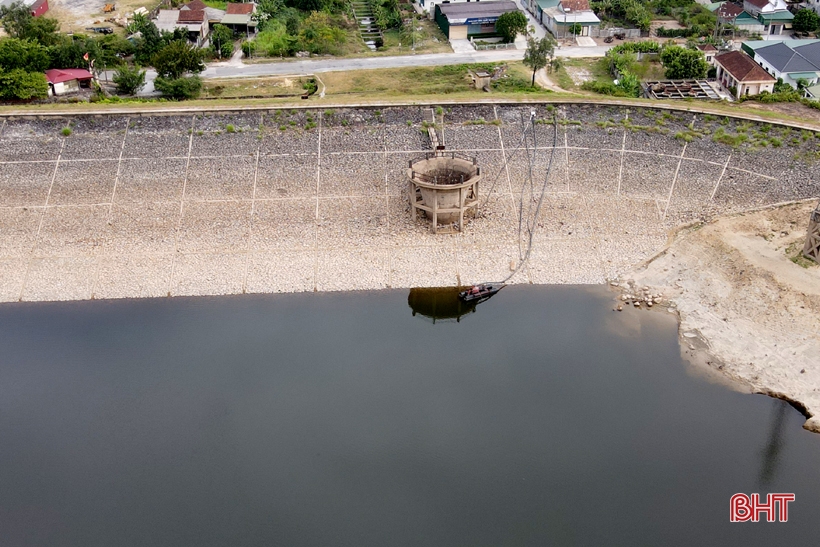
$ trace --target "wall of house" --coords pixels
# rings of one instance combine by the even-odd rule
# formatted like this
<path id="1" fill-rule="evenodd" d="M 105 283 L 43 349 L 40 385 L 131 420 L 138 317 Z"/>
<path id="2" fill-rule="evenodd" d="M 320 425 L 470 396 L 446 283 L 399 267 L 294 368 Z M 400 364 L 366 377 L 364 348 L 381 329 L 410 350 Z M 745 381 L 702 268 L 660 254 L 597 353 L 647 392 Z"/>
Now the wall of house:
<path id="1" fill-rule="evenodd" d="M 64 82 L 57 83 L 53 84 L 54 95 L 61 95 L 73 92 L 77 92 L 80 88 L 78 80 L 75 79 Z"/>
<path id="2" fill-rule="evenodd" d="M 31 10 L 32 16 L 36 17 L 45 14 L 49 9 L 48 0 L 41 0 L 36 2 L 31 6 Z"/>
<path id="3" fill-rule="evenodd" d="M 757 54 L 755 54 L 754 59 L 760 66 L 775 78 L 782 78 L 784 82 L 797 89 L 797 81 L 791 77 L 788 73 L 782 73 L 778 71 L 768 62 Z M 809 79 L 809 84 L 813 85 L 818 82 L 818 78 Z"/>

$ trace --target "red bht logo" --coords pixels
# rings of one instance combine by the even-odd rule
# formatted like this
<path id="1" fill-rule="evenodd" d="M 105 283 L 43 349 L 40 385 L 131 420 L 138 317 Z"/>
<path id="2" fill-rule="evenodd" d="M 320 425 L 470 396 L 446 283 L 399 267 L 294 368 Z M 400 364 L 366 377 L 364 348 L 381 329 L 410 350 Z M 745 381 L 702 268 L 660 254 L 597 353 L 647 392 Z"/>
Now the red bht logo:
<path id="1" fill-rule="evenodd" d="M 762 502 L 759 494 L 751 494 L 751 496 L 741 493 L 737 493 L 730 498 L 730 521 L 733 522 L 759 522 L 761 513 L 765 513 L 767 522 L 776 522 L 776 505 L 779 510 L 777 513 L 780 522 L 788 522 L 788 503 L 795 500 L 795 494 L 791 493 L 783 493 L 767 494 L 765 503 Z"/>

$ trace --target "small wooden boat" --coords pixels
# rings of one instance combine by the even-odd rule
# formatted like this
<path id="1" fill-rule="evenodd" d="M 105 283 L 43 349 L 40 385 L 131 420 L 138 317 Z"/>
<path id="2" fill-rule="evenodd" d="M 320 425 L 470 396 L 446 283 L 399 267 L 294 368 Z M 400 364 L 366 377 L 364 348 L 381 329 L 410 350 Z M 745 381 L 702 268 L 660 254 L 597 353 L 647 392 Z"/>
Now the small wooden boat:
<path id="1" fill-rule="evenodd" d="M 475 285 L 469 289 L 459 293 L 459 298 L 466 302 L 479 302 L 489 298 L 501 290 L 505 285 L 502 283 L 483 283 L 481 284 Z"/>

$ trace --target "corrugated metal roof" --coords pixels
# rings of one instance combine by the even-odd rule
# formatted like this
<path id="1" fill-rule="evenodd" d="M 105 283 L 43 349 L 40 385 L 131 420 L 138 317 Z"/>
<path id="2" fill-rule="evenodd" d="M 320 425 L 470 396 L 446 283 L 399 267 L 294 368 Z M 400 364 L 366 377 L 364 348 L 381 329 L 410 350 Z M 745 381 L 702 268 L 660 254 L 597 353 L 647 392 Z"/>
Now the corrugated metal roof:
<path id="1" fill-rule="evenodd" d="M 251 19 L 250 14 L 227 14 L 222 17 L 221 23 L 223 24 L 246 25 L 250 23 Z"/>
<path id="2" fill-rule="evenodd" d="M 77 79 L 78 80 L 85 80 L 93 78 L 93 76 L 88 70 L 82 69 L 50 69 L 44 72 L 48 82 L 53 84 L 60 83 Z"/>
<path id="3" fill-rule="evenodd" d="M 446 16 L 450 22 L 461 21 L 474 18 L 484 18 L 497 17 L 507 12 L 518 10 L 517 6 L 512 0 L 503 0 L 501 1 L 468 3 L 466 2 L 446 4 L 437 4 L 437 8 Z"/>
<path id="4" fill-rule="evenodd" d="M 790 21 L 794 19 L 794 15 L 788 11 L 777 11 L 770 13 L 761 13 L 758 17 L 764 21 Z"/>

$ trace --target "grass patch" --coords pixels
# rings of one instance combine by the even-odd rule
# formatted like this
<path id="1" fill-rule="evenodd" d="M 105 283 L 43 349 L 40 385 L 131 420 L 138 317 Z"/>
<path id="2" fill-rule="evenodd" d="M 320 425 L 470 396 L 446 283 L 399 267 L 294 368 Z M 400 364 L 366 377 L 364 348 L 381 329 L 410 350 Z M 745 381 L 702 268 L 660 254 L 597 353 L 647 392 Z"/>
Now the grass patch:
<path id="1" fill-rule="evenodd" d="M 61 134 L 66 137 L 70 136 L 72 134 L 72 130 L 70 127 L 66 127 L 61 130 Z"/>
<path id="2" fill-rule="evenodd" d="M 785 249 L 785 252 L 790 261 L 806 269 L 819 266 L 818 264 L 812 260 L 807 258 L 802 254 L 803 246 L 800 242 L 794 242 Z"/>
<path id="3" fill-rule="evenodd" d="M 463 122 L 463 125 L 467 126 L 472 125 L 493 125 L 500 126 L 502 122 L 498 119 L 488 121 L 483 118 L 479 118 L 475 120 L 471 120 Z M 412 124 L 408 121 L 409 125 Z"/>
<path id="4" fill-rule="evenodd" d="M 486 96 L 485 92 L 475 89 L 469 74 L 470 70 L 491 71 L 500 64 L 486 63 L 428 67 L 419 67 L 373 70 L 361 70 L 323 73 L 322 78 L 326 86 L 326 97 L 347 96 L 396 96 L 441 95 L 467 94 L 475 96 Z M 508 94 L 518 93 L 535 94 L 547 94 L 551 92 L 530 86 L 530 80 L 526 78 L 527 70 L 521 63 L 507 63 L 506 76 L 493 82 L 493 92 Z"/>
<path id="5" fill-rule="evenodd" d="M 304 85 L 311 78 L 295 78 L 272 77 L 266 78 L 218 79 L 203 79 L 202 98 L 221 98 L 225 99 L 238 98 L 299 98 L 304 92 Z"/>
<path id="6" fill-rule="evenodd" d="M 738 134 L 733 134 L 725 131 L 724 127 L 720 127 L 713 135 L 713 141 L 722 144 L 734 147 L 738 147 L 748 140 L 748 135 L 740 133 Z"/>

